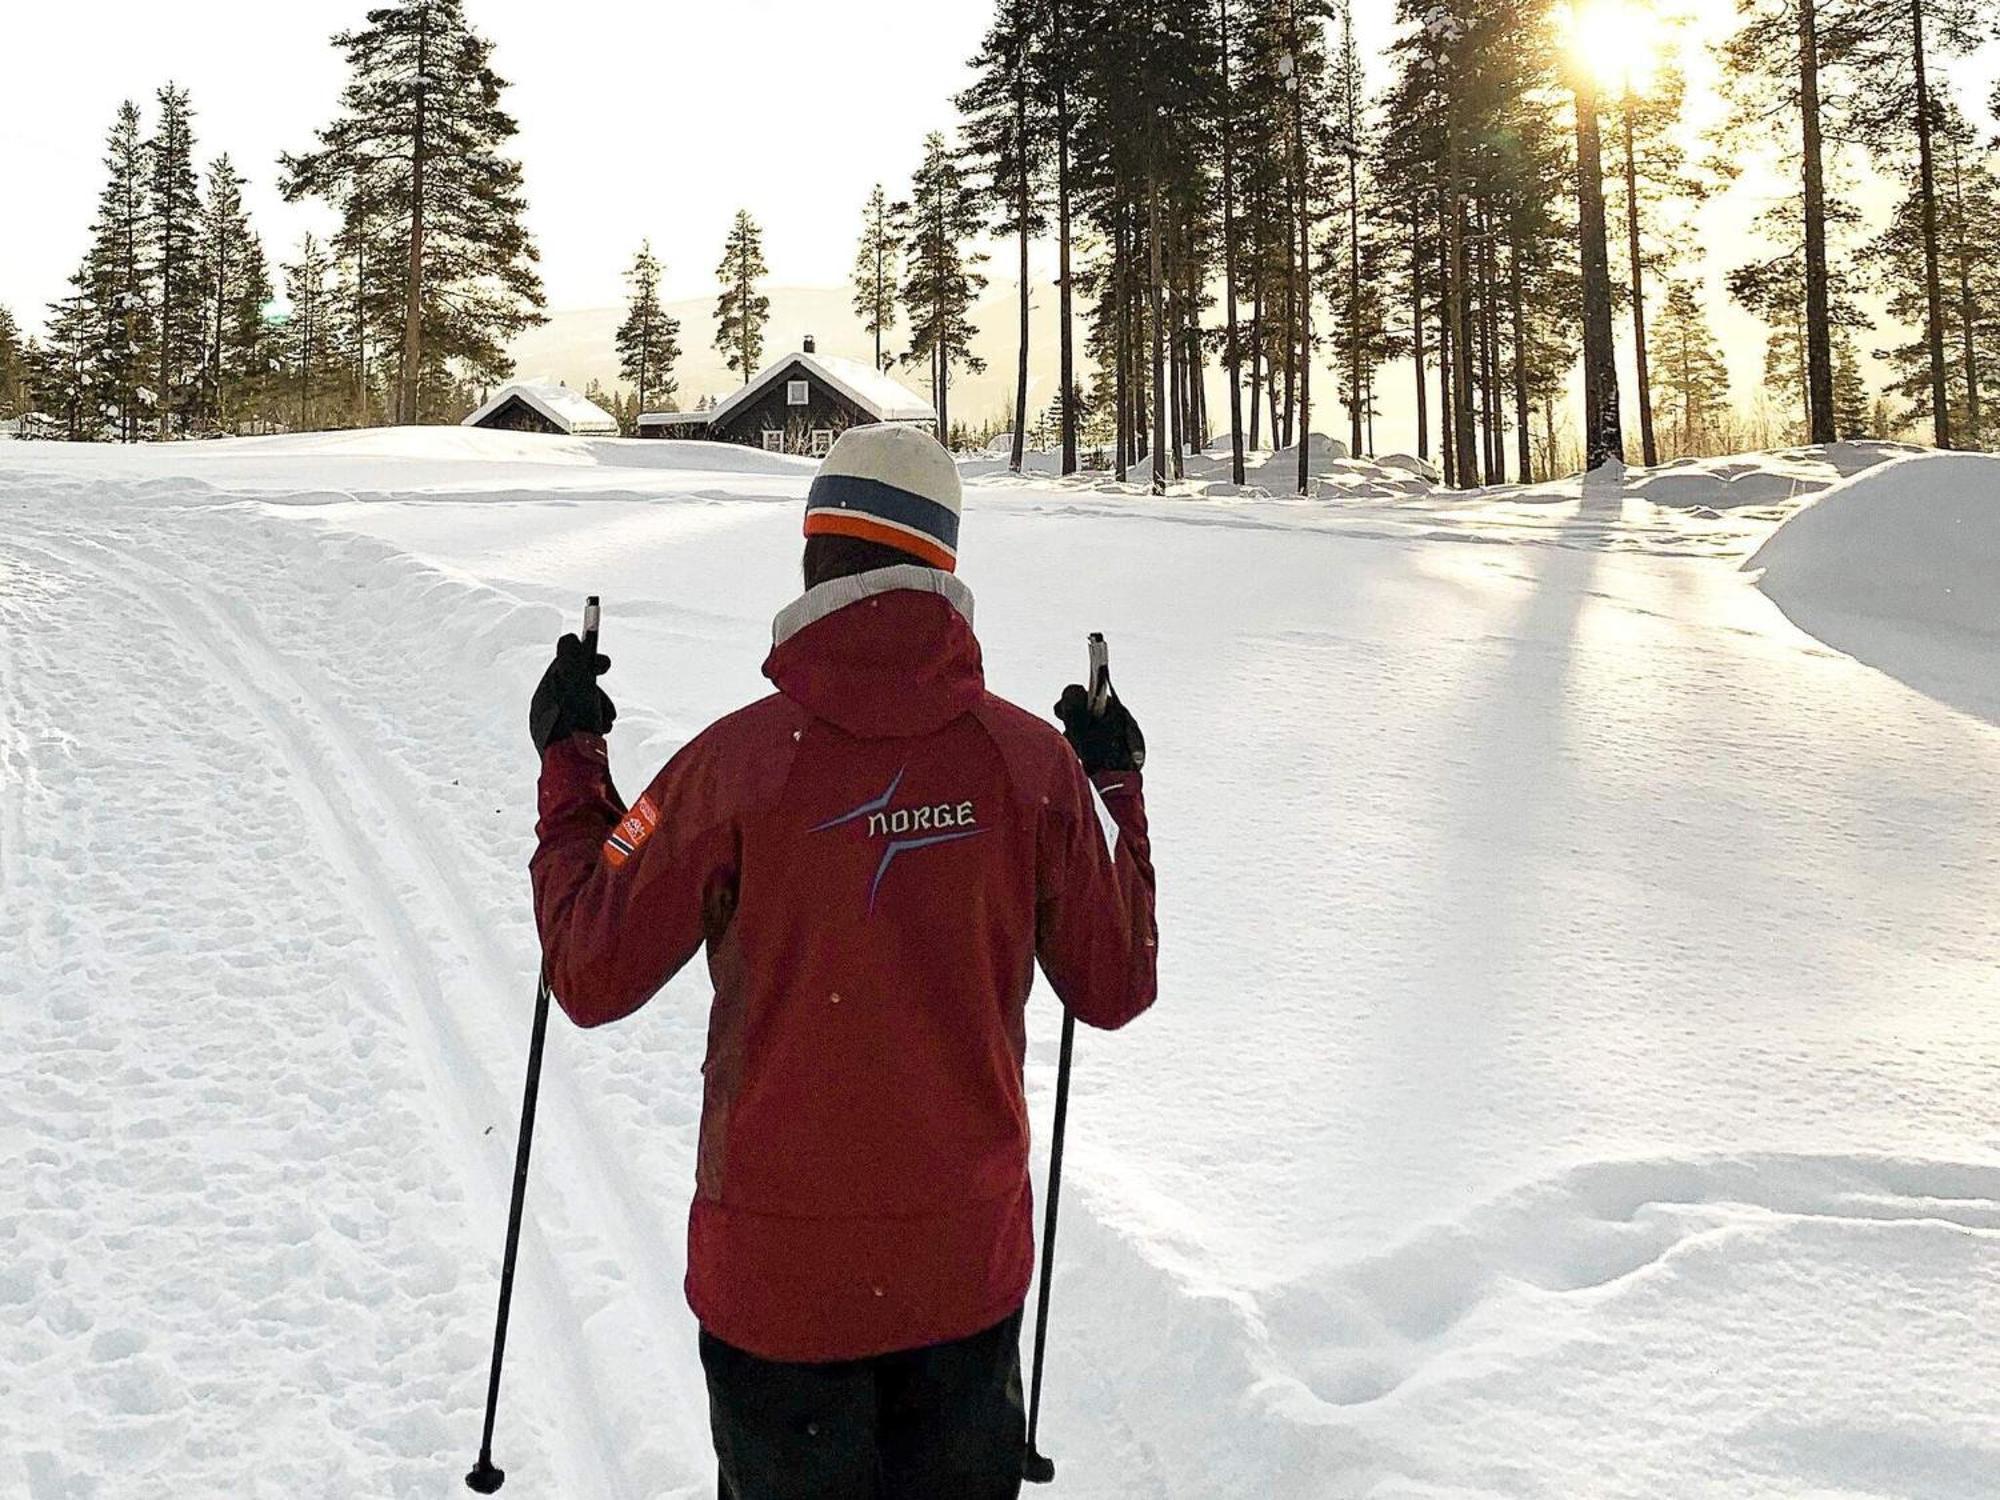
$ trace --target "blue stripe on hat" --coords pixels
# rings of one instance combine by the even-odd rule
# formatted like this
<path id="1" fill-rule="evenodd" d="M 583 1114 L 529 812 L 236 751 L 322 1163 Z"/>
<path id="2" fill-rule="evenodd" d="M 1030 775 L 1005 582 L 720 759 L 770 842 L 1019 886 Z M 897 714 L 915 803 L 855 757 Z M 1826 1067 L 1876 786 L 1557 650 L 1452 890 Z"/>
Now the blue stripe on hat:
<path id="1" fill-rule="evenodd" d="M 861 476 L 823 473 L 814 478 L 808 494 L 808 515 L 817 510 L 842 510 L 877 516 L 930 536 L 946 548 L 956 552 L 961 516 L 942 504 L 878 480 Z"/>

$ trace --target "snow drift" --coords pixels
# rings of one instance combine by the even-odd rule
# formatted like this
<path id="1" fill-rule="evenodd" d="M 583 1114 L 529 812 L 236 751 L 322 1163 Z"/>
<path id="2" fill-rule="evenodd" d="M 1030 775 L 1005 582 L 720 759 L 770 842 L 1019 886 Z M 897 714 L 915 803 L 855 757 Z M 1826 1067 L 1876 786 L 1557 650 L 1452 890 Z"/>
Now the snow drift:
<path id="1" fill-rule="evenodd" d="M 1078 1042 L 1043 1436 L 1066 1500 L 1767 1500 L 1990 1496 L 2000 1457 L 1999 973 L 1993 962 L 2000 734 L 1801 634 L 1735 567 L 1812 491 L 1893 454 L 1829 448 L 1466 495 L 1158 500 L 1047 482 L 983 481 L 969 491 L 961 553 L 995 690 L 1040 708 L 1081 668 L 1084 631 L 1104 629 L 1151 748 L 1147 786 L 1161 871 L 1161 1000 L 1140 1025 Z M 806 464 L 715 447 L 439 431 L 108 450 L 8 444 L 0 454 L 0 1495 L 56 1500 L 142 1495 L 432 1496 L 455 1492 L 476 1445 L 536 957 L 525 897 L 535 770 L 522 707 L 584 593 L 601 593 L 620 719 L 610 753 L 628 793 L 709 720 L 759 694 L 771 614 L 795 593 Z M 707 1500 L 715 1477 L 680 1273 L 709 992 L 699 964 L 618 1029 L 551 1034 L 497 1455 L 524 1496 Z M 1044 992 L 1031 1005 L 1027 1080 L 1037 1132 L 1047 1124 L 1060 1018 Z M 1927 621 L 1865 619 L 1962 643 L 1965 670 L 2000 679 L 2000 645 L 1918 597 Z M 1667 473 L 1765 496 L 1733 509 L 1648 502 L 1638 488 Z M 1867 474 L 1814 507 L 1837 521 L 1856 492 L 1895 506 L 1928 458 Z M 1788 604 L 1821 621 L 1866 581 L 1818 571 Z M 1920 588 L 1924 545 L 1892 526 L 1864 535 Z"/>
<path id="2" fill-rule="evenodd" d="M 2000 456 L 1929 453 L 1871 470 L 1823 495 L 1789 519 L 1744 566 L 1761 571 L 1760 586 L 1796 624 L 1829 644 L 1937 696 L 2000 721 L 2000 676 L 1993 667 L 2000 644 Z"/>

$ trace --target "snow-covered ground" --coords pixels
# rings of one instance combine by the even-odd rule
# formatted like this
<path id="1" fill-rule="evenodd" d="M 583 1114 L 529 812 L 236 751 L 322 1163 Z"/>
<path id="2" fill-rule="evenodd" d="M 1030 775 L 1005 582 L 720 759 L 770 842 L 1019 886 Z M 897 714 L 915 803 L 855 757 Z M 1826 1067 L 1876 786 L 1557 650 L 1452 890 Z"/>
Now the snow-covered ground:
<path id="1" fill-rule="evenodd" d="M 962 549 L 995 687 L 1039 707 L 1079 670 L 1084 631 L 1104 629 L 1147 737 L 1163 934 L 1161 1003 L 1129 1032 L 1080 1045 L 1044 1435 L 1066 1497 L 1990 1496 L 2000 1465 L 2000 856 L 2000 461 L 1846 445 L 1454 497 L 1354 463 L 1309 500 L 1185 493 L 1161 501 L 1045 479 L 973 482 Z M 525 894 L 534 769 L 524 705 L 553 638 L 598 591 L 621 716 L 612 758 L 627 791 L 713 716 L 756 695 L 770 615 L 794 594 L 804 463 L 714 447 L 434 431 L 275 439 L 138 450 L 12 444 L 0 452 L 0 1475 L 0 1496 L 406 1496 L 455 1494 L 476 1445 L 535 962 Z M 523 1497 L 712 1494 L 702 1388 L 679 1286 L 706 1008 L 699 965 L 618 1029 L 553 1032 L 497 1455 Z M 1030 1081 L 1045 1123 L 1057 1028 L 1045 993 L 1034 1011 Z"/>

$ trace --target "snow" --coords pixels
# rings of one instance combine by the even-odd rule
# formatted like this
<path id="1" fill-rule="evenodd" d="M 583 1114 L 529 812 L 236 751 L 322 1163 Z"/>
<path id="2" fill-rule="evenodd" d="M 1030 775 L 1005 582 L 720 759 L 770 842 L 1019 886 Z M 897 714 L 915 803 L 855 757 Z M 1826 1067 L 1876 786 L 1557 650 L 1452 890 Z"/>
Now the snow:
<path id="1" fill-rule="evenodd" d="M 1126 1033 L 1079 1040 L 1043 1435 L 1064 1495 L 1565 1499 L 1988 1495 L 1999 1449 L 2000 973 L 1992 963 L 2000 720 L 1989 708 L 2000 644 L 1978 610 L 1998 585 L 1990 460 L 1836 447 L 1457 495 L 1381 488 L 1409 467 L 1339 459 L 1309 499 L 1181 492 L 1156 500 L 1092 480 L 975 479 L 961 549 L 994 686 L 1039 708 L 1082 668 L 1083 633 L 1102 628 L 1147 739 L 1163 936 L 1161 1003 Z M 0 467 L 0 1390 L 0 1494 L 37 1500 L 136 1493 L 413 1496 L 455 1493 L 476 1449 L 535 961 L 526 897 L 534 767 L 523 712 L 552 640 L 597 591 L 621 714 L 612 759 L 627 791 L 712 717 L 756 695 L 771 614 L 794 596 L 806 463 L 727 445 L 403 429 L 141 448 L 9 444 Z M 524 1496 L 712 1495 L 702 1383 L 679 1285 L 707 1011 L 699 966 L 614 1032 L 552 1031 L 496 1456 Z M 1037 1131 L 1048 1124 L 1058 1019 L 1044 991 L 1032 1007 L 1029 1078 Z"/>
<path id="2" fill-rule="evenodd" d="M 800 365 L 881 422 L 936 422 L 938 416 L 932 404 L 894 379 L 856 360 L 816 353 L 796 353 L 776 359 L 748 383 L 718 403 L 707 416 L 711 423 L 721 422 L 738 407 L 757 398 L 775 380 Z"/>
<path id="3" fill-rule="evenodd" d="M 583 395 L 550 378 L 511 381 L 495 390 L 484 403 L 464 419 L 462 425 L 470 427 L 478 425 L 513 398 L 518 397 L 570 436 L 615 435 L 619 429 L 616 418 Z"/>

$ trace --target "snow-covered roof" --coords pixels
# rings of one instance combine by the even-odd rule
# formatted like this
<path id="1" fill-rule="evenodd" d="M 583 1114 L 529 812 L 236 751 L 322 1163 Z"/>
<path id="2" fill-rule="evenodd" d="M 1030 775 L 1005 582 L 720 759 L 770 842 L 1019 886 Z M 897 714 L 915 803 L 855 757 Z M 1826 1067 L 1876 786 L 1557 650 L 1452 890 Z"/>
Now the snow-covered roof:
<path id="1" fill-rule="evenodd" d="M 662 425 L 707 425 L 713 416 L 713 411 L 669 411 L 665 412 L 642 413 L 637 419 L 640 426 Z"/>
<path id="2" fill-rule="evenodd" d="M 767 386 L 797 364 L 878 420 L 884 422 L 936 422 L 937 414 L 931 403 L 901 384 L 863 362 L 823 354 L 801 352 L 778 359 L 708 414 L 712 422 L 720 422 L 737 408 L 755 399 Z"/>
<path id="3" fill-rule="evenodd" d="M 462 425 L 475 426 L 497 411 L 511 398 L 518 397 L 566 433 L 572 435 L 615 435 L 619 430 L 617 419 L 583 395 L 549 378 L 511 381 L 495 390 L 486 402 L 464 419 Z"/>

